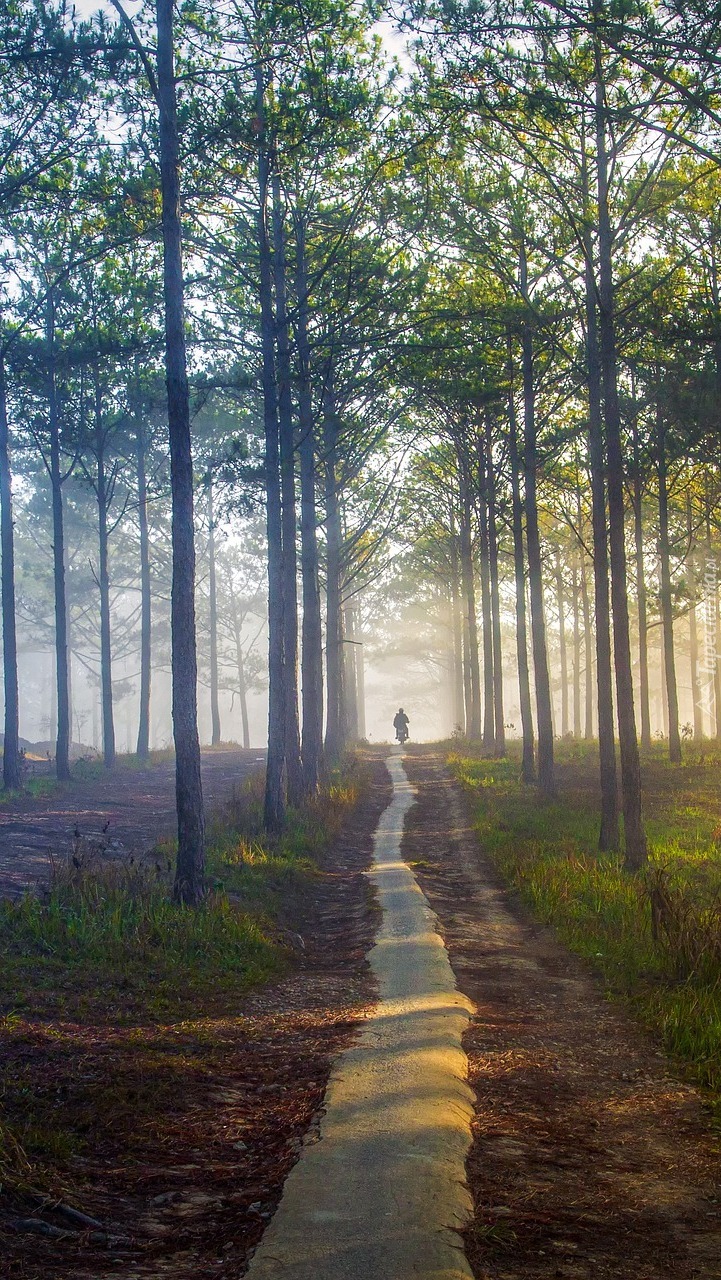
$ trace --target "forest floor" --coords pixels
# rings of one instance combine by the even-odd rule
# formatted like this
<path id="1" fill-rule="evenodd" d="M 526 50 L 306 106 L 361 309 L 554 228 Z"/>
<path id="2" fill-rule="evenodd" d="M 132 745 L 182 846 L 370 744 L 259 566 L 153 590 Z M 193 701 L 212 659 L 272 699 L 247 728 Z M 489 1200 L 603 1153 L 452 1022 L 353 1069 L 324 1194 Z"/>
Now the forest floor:
<path id="1" fill-rule="evenodd" d="M 405 758 L 408 775 L 420 794 L 408 816 L 403 851 L 436 913 L 460 988 L 478 1008 L 464 1042 L 469 1061 L 469 1079 L 477 1098 L 468 1174 L 475 1212 L 466 1234 L 466 1251 L 478 1280 L 687 1280 L 721 1278 L 721 1223 L 718 1134 L 700 1093 L 682 1081 L 664 1053 L 621 1005 L 609 1002 L 599 979 L 529 915 L 515 895 L 503 887 L 479 845 L 459 792 L 444 767 L 445 755 L 418 746 Z"/>
<path id="2" fill-rule="evenodd" d="M 48 1018 L 41 1009 L 10 1016 L 2 1070 L 11 1107 L 34 1109 L 35 1125 L 60 1123 L 47 1154 L 59 1171 L 52 1194 L 102 1223 L 106 1236 L 46 1207 L 37 1212 L 56 1234 L 41 1237 L 11 1229 L 12 1218 L 35 1211 L 9 1197 L 0 1216 L 0 1276 L 20 1280 L 102 1280 L 106 1277 L 237 1280 L 280 1200 L 283 1184 L 321 1107 L 332 1062 L 353 1040 L 376 994 L 365 958 L 378 921 L 364 871 L 370 861 L 372 833 L 391 792 L 380 752 L 368 753 L 372 782 L 315 876 L 297 883 L 281 920 L 286 933 L 301 935 L 286 976 L 228 1005 L 227 992 L 190 1019 L 139 1024 L 93 1006 L 83 1017 Z M 405 756 L 406 771 L 419 796 L 407 817 L 402 849 L 437 915 L 460 989 L 477 1007 L 464 1041 L 476 1105 L 467 1175 L 475 1211 L 465 1235 L 467 1256 L 479 1280 L 721 1280 L 721 1193 L 718 1133 L 703 1094 L 690 1085 L 622 1003 L 608 1000 L 603 980 L 532 918 L 515 893 L 502 885 L 473 830 L 461 788 L 451 780 L 442 748 L 417 746 Z"/>
<path id="3" fill-rule="evenodd" d="M 16 895 L 29 886 L 48 882 L 51 858 L 61 861 L 69 855 L 77 841 L 100 841 L 112 853 L 114 848 L 121 854 L 141 854 L 152 848 L 160 838 L 171 836 L 175 825 L 175 767 L 173 758 L 161 759 L 144 768 L 136 764 L 133 757 L 121 758 L 115 770 L 105 772 L 99 764 L 86 765 L 83 760 L 73 765 L 73 780 L 64 784 L 54 784 L 47 766 L 34 764 L 34 780 L 44 788 L 39 795 L 26 792 L 11 794 L 0 806 L 0 896 Z M 261 767 L 265 752 L 234 747 L 208 750 L 202 752 L 202 774 L 206 806 L 212 810 L 249 774 Z"/>
<path id="4" fill-rule="evenodd" d="M 53 1012 L 54 995 L 37 988 L 35 1007 L 0 1016 L 3 1035 L 0 1072 L 3 1109 L 33 1155 L 28 1184 L 40 1170 L 45 1195 L 35 1201 L 26 1189 L 0 1195 L 0 1276 L 20 1280 L 174 1277 L 179 1280 L 240 1276 L 280 1198 L 283 1182 L 321 1105 L 331 1065 L 373 1003 L 376 990 L 365 958 L 376 928 L 377 912 L 364 872 L 371 859 L 373 830 L 390 799 L 390 782 L 381 758 L 365 761 L 360 799 L 318 867 L 279 883 L 273 930 L 296 942 L 283 976 L 248 995 L 209 991 L 178 1017 L 137 1016 L 137 1001 L 114 990 L 103 1002 L 92 987 L 68 998 L 67 1013 Z M 85 1224 L 57 1204 L 80 1211 L 99 1225 Z M 17 1225 L 39 1219 L 37 1228 Z"/>

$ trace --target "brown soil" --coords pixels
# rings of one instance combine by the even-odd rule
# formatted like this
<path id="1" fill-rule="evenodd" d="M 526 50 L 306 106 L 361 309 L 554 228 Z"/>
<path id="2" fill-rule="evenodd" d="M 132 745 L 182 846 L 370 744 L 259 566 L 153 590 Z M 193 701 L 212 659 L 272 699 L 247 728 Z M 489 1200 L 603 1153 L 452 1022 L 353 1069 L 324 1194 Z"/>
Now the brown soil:
<path id="1" fill-rule="evenodd" d="M 58 793 L 46 798 L 23 794 L 0 806 L 0 896 L 15 895 L 31 885 L 47 881 L 51 856 L 63 860 L 71 851 L 74 840 L 102 836 L 107 845 L 137 854 L 145 851 L 163 837 L 172 837 L 175 830 L 175 765 L 173 758 L 144 768 L 121 766 L 100 778 L 83 779 L 77 766 L 73 781 L 58 787 Z M 203 790 L 207 808 L 214 808 L 229 796 L 235 784 L 263 765 L 264 751 L 231 748 L 205 751 L 202 755 Z M 50 778 L 49 767 L 43 773 Z"/>
<path id="2" fill-rule="evenodd" d="M 406 760 L 409 777 L 419 789 L 419 801 L 409 814 L 403 846 L 437 915 L 461 989 L 475 1002 L 478 1010 L 465 1039 L 470 1081 L 477 1095 L 474 1137 L 467 1170 L 476 1211 L 465 1238 L 468 1258 L 479 1280 L 692 1280 L 721 1278 L 721 1225 L 718 1144 L 700 1094 L 682 1082 L 665 1055 L 622 1008 L 606 1000 L 600 982 L 544 929 L 532 922 L 512 894 L 503 889 L 481 851 L 464 812 L 462 798 L 444 772 L 442 757 L 417 747 Z"/>
<path id="3" fill-rule="evenodd" d="M 12 1058 L 2 1063 L 8 1079 L 21 1073 L 30 1090 L 53 1094 L 82 1137 L 83 1108 L 94 1127 L 91 1140 L 65 1162 L 65 1200 L 103 1223 L 117 1239 L 103 1246 L 90 1233 L 48 1239 L 12 1229 L 12 1220 L 37 1214 L 31 1202 L 16 1196 L 0 1200 L 0 1276 L 21 1280 L 167 1277 L 183 1280 L 241 1276 L 280 1197 L 283 1183 L 304 1142 L 313 1140 L 312 1122 L 321 1105 L 332 1061 L 350 1042 L 375 993 L 365 957 L 375 932 L 376 911 L 364 870 L 370 862 L 373 830 L 391 795 L 390 780 L 381 759 L 372 759 L 372 785 L 317 876 L 290 909 L 283 925 L 302 939 L 291 974 L 240 1003 L 236 1011 L 208 1009 L 202 1021 L 148 1028 L 141 1045 L 121 1027 L 46 1024 L 36 1018 L 14 1027 Z M 62 1214 L 46 1208 L 41 1219 L 57 1228 L 71 1225 Z"/>

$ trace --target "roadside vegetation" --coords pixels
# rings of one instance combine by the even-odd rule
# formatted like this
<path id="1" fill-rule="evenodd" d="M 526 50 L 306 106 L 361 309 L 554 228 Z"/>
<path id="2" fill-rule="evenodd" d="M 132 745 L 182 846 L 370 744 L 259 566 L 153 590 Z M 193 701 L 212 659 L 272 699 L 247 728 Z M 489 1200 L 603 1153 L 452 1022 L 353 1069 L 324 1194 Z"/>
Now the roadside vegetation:
<path id="1" fill-rule="evenodd" d="M 240 997 L 291 967 L 300 944 L 289 925 L 298 915 L 298 902 L 319 873 L 318 864 L 368 785 L 366 765 L 351 757 L 328 778 L 317 797 L 287 814 L 283 830 L 272 838 L 262 831 L 263 778 L 250 777 L 209 825 L 209 893 L 196 909 L 172 902 L 173 846 L 159 845 L 152 860 L 114 859 L 103 847 L 78 840 L 70 861 L 56 865 L 51 886 L 44 895 L 0 902 L 0 946 L 4 959 L 0 980 L 0 1014 L 4 1059 L 0 1097 L 0 1181 L 3 1191 L 25 1197 L 31 1192 L 58 1194 L 74 1182 L 77 1157 L 109 1142 L 126 1155 L 139 1160 L 149 1134 L 159 1136 L 177 1098 L 228 1069 L 228 1054 L 243 1045 L 245 1021 L 239 1011 Z"/>
<path id="2" fill-rule="evenodd" d="M 629 876 L 619 855 L 598 853 L 598 770 L 596 750 L 590 743 L 558 744 L 558 799 L 544 799 L 520 781 L 518 753 L 500 761 L 481 758 L 465 745 L 449 756 L 452 771 L 470 797 L 471 813 L 482 847 L 506 881 L 515 887 L 539 919 L 552 926 L 561 940 L 600 972 L 611 993 L 627 998 L 648 1027 L 660 1034 L 667 1049 L 691 1068 L 694 1078 L 721 1099 L 721 764 L 718 747 L 688 746 L 682 765 L 670 765 L 660 744 L 643 755 L 643 783 L 650 858 L 643 872 Z"/>

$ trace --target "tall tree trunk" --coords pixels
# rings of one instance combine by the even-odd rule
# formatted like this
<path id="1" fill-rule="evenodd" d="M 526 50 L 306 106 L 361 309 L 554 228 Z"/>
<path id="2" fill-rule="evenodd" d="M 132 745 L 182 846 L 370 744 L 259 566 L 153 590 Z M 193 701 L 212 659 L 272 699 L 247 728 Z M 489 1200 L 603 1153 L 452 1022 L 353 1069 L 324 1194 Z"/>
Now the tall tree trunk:
<path id="1" fill-rule="evenodd" d="M 627 588 L 622 440 L 618 397 L 611 225 L 608 198 L 608 164 L 606 148 L 605 96 L 601 68 L 601 54 L 596 48 L 596 126 L 599 280 L 599 328 L 608 475 L 609 533 L 614 646 L 625 846 L 625 865 L 628 870 L 638 870 L 647 859 L 647 847 L 641 809 L 641 778 L 634 705 Z"/>
<path id="2" fill-rule="evenodd" d="M 670 762 L 681 763 L 681 743 L 679 729 L 678 697 L 675 662 L 668 512 L 668 481 L 665 442 L 665 422 L 659 406 L 657 412 L 657 469 L 658 473 L 660 596 L 660 605 L 664 652 L 664 666 L 669 724 L 668 740 Z"/>
<path id="3" fill-rule="evenodd" d="M 50 707 L 48 738 L 51 742 L 52 739 L 57 737 L 57 678 L 55 669 L 55 649 L 50 654 L 50 677 L 49 682 L 50 700 Z"/>
<path id="4" fill-rule="evenodd" d="M 462 641 L 463 659 L 462 663 L 465 734 L 470 737 L 470 728 L 473 717 L 473 694 L 471 682 L 471 661 L 470 636 L 468 622 L 468 611 L 464 592 L 463 601 L 462 632 Z"/>
<path id="5" fill-rule="evenodd" d="M 298 387 L 301 508 L 300 527 L 303 616 L 302 621 L 302 760 L 304 789 L 307 795 L 313 795 L 318 788 L 322 763 L 323 737 L 323 697 L 322 630 L 319 579 L 316 505 L 315 435 L 311 385 L 311 364 L 308 331 L 308 290 L 306 260 L 305 225 L 302 214 L 295 218 L 297 319 L 296 331 L 299 377 Z"/>
<path id="6" fill-rule="evenodd" d="M 247 693 L 248 692 L 243 649 L 242 644 L 242 624 L 234 589 L 232 573 L 229 578 L 229 588 L 232 613 L 232 620 L 234 639 L 236 651 L 236 664 L 238 679 L 238 689 L 241 711 L 242 736 L 244 749 L 249 749 L 250 745 L 249 723 Z"/>
<path id="7" fill-rule="evenodd" d="M 666 673 L 665 655 L 663 645 L 663 630 L 661 637 L 660 660 L 661 686 L 660 699 L 662 732 L 662 736 L 667 742 L 669 737 L 669 716 Z"/>
<path id="8" fill-rule="evenodd" d="M 4 701 L 3 780 L 6 789 L 19 788 L 22 782 L 19 746 L 19 708 L 16 621 L 12 480 L 10 464 L 5 369 L 3 356 L 0 351 L 0 543 L 2 555 L 2 604 Z"/>
<path id="9" fill-rule="evenodd" d="M 581 739 L 581 647 L 580 624 L 578 551 L 573 556 L 572 579 L 572 623 L 573 645 L 573 735 L 576 740 Z"/>
<path id="10" fill-rule="evenodd" d="M 285 811 L 285 788 L 286 710 L 284 648 L 284 601 L 279 431 L 275 361 L 275 326 L 272 295 L 273 281 L 272 260 L 268 221 L 270 160 L 265 138 L 265 92 L 263 67 L 259 64 L 256 68 L 256 109 L 260 132 L 258 156 L 258 179 L 259 201 L 258 224 L 262 361 L 262 383 L 264 414 L 266 517 L 268 554 L 269 705 L 268 740 L 264 810 L 264 823 L 267 830 L 277 832 L 282 828 Z"/>
<path id="11" fill-rule="evenodd" d="M 593 737 L 593 694 L 594 690 L 593 641 L 590 603 L 587 577 L 585 552 L 581 551 L 580 562 L 581 593 L 584 641 L 585 679 L 584 684 L 584 739 L 590 741 Z"/>
<path id="12" fill-rule="evenodd" d="M 356 684 L 358 739 L 365 742 L 367 735 L 365 691 L 365 667 L 363 634 L 361 619 L 360 606 L 356 605 L 354 612 L 354 627 L 356 663 Z"/>
<path id="13" fill-rule="evenodd" d="M 703 710 L 699 698 L 698 636 L 696 602 L 693 598 L 689 602 L 689 665 L 690 683 L 692 698 L 693 735 L 695 741 L 699 741 L 704 737 L 703 716 Z"/>
<path id="14" fill-rule="evenodd" d="M 208 552 L 209 562 L 209 628 L 211 727 L 211 742 L 214 747 L 221 742 L 221 726 L 219 704 L 218 636 L 217 588 L 216 573 L 215 528 L 212 477 L 208 481 L 208 510 L 209 532 Z"/>
<path id="15" fill-rule="evenodd" d="M 594 272 L 593 239 L 587 212 L 584 234 L 584 264 L 587 380 L 589 404 L 588 440 L 591 481 L 596 657 L 596 672 L 601 810 L 598 848 L 602 851 L 617 850 L 620 841 L 618 794 L 614 724 L 609 565 L 604 447 L 603 441 L 601 356 L 599 346 L 597 296 Z M 588 177 L 584 142 L 582 169 L 585 209 L 589 207 Z"/>
<path id="16" fill-rule="evenodd" d="M 721 742 L 721 664 L 717 652 L 715 660 L 714 673 L 713 679 L 714 683 L 715 732 L 716 741 Z M 718 645 L 718 639 L 721 635 L 721 606 L 717 587 L 714 592 L 714 598 L 713 603 L 715 619 L 714 634 Z"/>
<path id="17" fill-rule="evenodd" d="M 711 503 L 707 489 L 705 496 L 705 609 L 705 632 L 706 666 L 708 670 L 709 682 L 713 689 L 713 725 L 711 731 L 717 742 L 721 742 L 721 664 L 718 658 L 718 646 L 721 633 L 721 610 L 719 606 L 718 581 L 718 566 L 713 547 L 711 529 Z"/>
<path id="18" fill-rule="evenodd" d="M 556 593 L 556 599 L 559 623 L 559 657 L 561 696 L 561 736 L 565 739 L 569 732 L 569 714 L 567 649 L 565 629 L 565 593 L 560 558 L 560 550 L 556 546 L 554 574 Z"/>
<path id="19" fill-rule="evenodd" d="M 453 709 L 454 731 L 465 734 L 465 713 L 463 667 L 463 642 L 460 600 L 459 563 L 458 541 L 453 507 L 451 504 L 450 515 L 450 526 L 451 614 L 453 670 Z"/>
<path id="20" fill-rule="evenodd" d="M 511 338 L 509 334 L 508 341 L 509 388 L 508 410 L 509 428 L 509 449 L 511 473 L 513 541 L 516 609 L 517 662 L 519 685 L 519 698 L 522 726 L 522 779 L 528 785 L 535 781 L 534 739 L 528 656 L 524 543 L 523 530 L 523 506 L 520 488 L 520 466 Z"/>
<path id="21" fill-rule="evenodd" d="M 47 306 L 46 335 L 48 366 L 48 399 L 50 446 L 50 473 L 52 500 L 56 670 L 57 686 L 57 716 L 56 775 L 61 781 L 70 779 L 70 714 L 68 632 L 62 482 L 60 451 L 60 427 L 55 364 L 55 323 L 54 300 L 50 291 Z"/>
<path id="22" fill-rule="evenodd" d="M 350 736 L 355 741 L 364 740 L 366 736 L 365 695 L 365 679 L 362 634 L 359 605 L 356 598 L 354 603 L 345 607 L 347 638 L 346 648 L 348 652 L 349 685 L 353 695 L 348 700 L 348 720 Z"/>
<path id="23" fill-rule="evenodd" d="M 284 223 L 279 176 L 274 166 L 272 176 L 272 208 L 277 360 L 277 386 L 282 506 L 282 536 L 284 684 L 285 693 L 286 775 L 289 802 L 296 806 L 301 802 L 304 791 L 300 736 L 298 692 L 298 632 L 295 451 L 289 332 L 287 308 L 287 279 Z"/>
<path id="24" fill-rule="evenodd" d="M 638 614 L 641 745 L 644 750 L 650 749 L 651 741 L 650 707 L 649 700 L 648 641 L 647 592 L 645 573 L 641 467 L 641 462 L 637 420 L 634 413 L 633 422 L 634 477 L 634 543 L 637 586 L 637 610 Z"/>
<path id="25" fill-rule="evenodd" d="M 553 724 L 545 622 L 541 550 L 537 502 L 537 475 L 538 463 L 535 406 L 533 340 L 530 324 L 524 326 L 522 337 L 522 363 L 524 406 L 524 470 L 526 526 L 531 613 L 531 632 L 535 679 L 538 732 L 538 781 L 541 791 L 548 797 L 555 796 Z M 522 259 L 522 287 L 525 293 L 525 254 Z"/>
<path id="26" fill-rule="evenodd" d="M 243 658 L 243 648 L 241 632 L 241 625 L 236 614 L 233 621 L 233 634 L 236 641 L 236 664 L 238 675 L 238 697 L 241 702 L 241 720 L 243 736 L 243 747 L 247 751 L 250 746 L 250 723 L 248 723 L 248 695 L 245 658 Z"/>
<path id="27" fill-rule="evenodd" d="M 242 740 L 244 749 L 248 750 L 250 746 L 249 722 L 247 692 L 247 683 L 245 673 L 245 666 L 242 645 L 238 638 L 237 647 L 237 664 L 239 697 L 241 710 Z"/>
<path id="28" fill-rule="evenodd" d="M 108 518 L 109 494 L 105 463 L 105 443 L 102 410 L 102 392 L 98 367 L 94 371 L 95 455 L 97 465 L 96 492 L 98 511 L 98 540 L 99 570 L 98 581 L 100 602 L 101 681 L 103 749 L 104 766 L 108 769 L 114 768 L 116 751 L 113 704 L 109 565 L 108 542 Z"/>
<path id="29" fill-rule="evenodd" d="M 345 700 L 343 685 L 343 645 L 341 568 L 342 540 L 340 508 L 337 475 L 337 433 L 338 429 L 332 367 L 326 379 L 323 411 L 325 458 L 326 556 L 326 670 L 327 708 L 325 750 L 331 760 L 336 760 L 345 748 Z"/>
<path id="30" fill-rule="evenodd" d="M 494 755 L 500 758 L 506 755 L 503 688 L 503 674 L 499 574 L 498 540 L 496 518 L 496 489 L 492 442 L 491 416 L 485 416 L 485 440 L 488 516 L 488 542 L 493 648 L 493 697 L 495 733 L 494 738 Z"/>
<path id="31" fill-rule="evenodd" d="M 721 741 L 721 664 L 718 659 L 718 646 L 721 635 L 721 613 L 717 588 L 718 574 L 717 562 L 713 550 L 711 531 L 711 505 L 708 492 L 705 493 L 705 600 L 704 611 L 705 617 L 704 632 L 706 660 L 704 664 L 708 677 L 708 684 L 713 690 L 713 721 L 711 732 L 717 741 Z"/>
<path id="32" fill-rule="evenodd" d="M 703 712 L 699 684 L 697 610 L 696 565 L 696 548 L 693 518 L 693 509 L 690 494 L 687 490 L 686 503 L 688 551 L 687 561 L 689 605 L 689 657 L 691 684 L 693 727 L 694 740 L 699 741 L 704 737 Z"/>
<path id="33" fill-rule="evenodd" d="M 355 629 L 355 614 L 352 606 L 346 605 L 343 610 L 345 643 L 344 648 L 344 680 L 346 711 L 346 730 L 348 740 L 353 743 L 357 742 L 359 735 L 357 660 Z"/>
<path id="34" fill-rule="evenodd" d="M 490 753 L 494 750 L 495 729 L 494 706 L 494 666 L 491 594 L 490 584 L 488 490 L 485 439 L 481 428 L 477 441 L 478 469 L 478 499 L 477 503 L 479 532 L 479 558 L 481 598 L 483 668 L 483 730 L 482 739 L 484 750 Z"/>
<path id="35" fill-rule="evenodd" d="M 461 487 L 460 530 L 460 548 L 461 576 L 464 605 L 467 646 L 466 659 L 469 693 L 469 705 L 467 711 L 467 731 L 470 739 L 478 740 L 481 735 L 480 682 L 479 653 L 476 613 L 474 574 L 471 534 L 471 504 L 466 459 L 459 457 L 459 471 Z"/>
<path id="36" fill-rule="evenodd" d="M 135 440 L 136 450 L 136 471 L 138 498 L 141 610 L 139 706 L 138 732 L 136 750 L 139 759 L 146 760 L 149 754 L 152 653 L 152 606 L 150 564 L 150 551 L 147 504 L 147 485 L 145 452 L 146 444 L 139 399 L 136 408 Z"/>
<path id="37" fill-rule="evenodd" d="M 171 598 L 172 713 L 176 758 L 176 801 L 178 821 L 178 848 L 174 891 L 177 900 L 194 906 L 204 895 L 205 846 L 204 815 L 197 720 L 197 665 L 195 615 L 195 556 L 193 510 L 193 478 L 184 319 L 184 287 L 180 201 L 179 148 L 173 38 L 173 0 L 156 0 L 157 26 L 157 74 L 164 272 L 165 356 L 171 472 L 172 532 L 173 564 Z"/>

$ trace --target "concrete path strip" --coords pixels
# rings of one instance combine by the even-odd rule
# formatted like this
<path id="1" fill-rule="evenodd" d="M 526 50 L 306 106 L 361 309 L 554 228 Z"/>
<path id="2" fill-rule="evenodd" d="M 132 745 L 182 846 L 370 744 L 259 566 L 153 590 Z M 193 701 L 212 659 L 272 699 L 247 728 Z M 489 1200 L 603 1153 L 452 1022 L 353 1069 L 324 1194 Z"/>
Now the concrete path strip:
<path id="1" fill-rule="evenodd" d="M 383 922 L 369 959 L 380 986 L 380 1001 L 355 1046 L 341 1056 L 331 1076 L 317 1140 L 306 1146 L 286 1182 L 281 1202 L 246 1273 L 255 1280 L 472 1280 L 458 1231 L 467 1221 L 471 1207 L 463 1173 L 469 1143 L 473 1096 L 466 1082 L 467 1060 L 460 1044 L 473 1006 L 457 989 L 445 947 L 436 930 L 436 919 L 410 868 L 399 857 L 404 817 L 414 799 L 398 752 L 387 760 L 394 787 L 393 800 L 382 816 L 375 834 L 373 879 L 383 911 Z"/>

